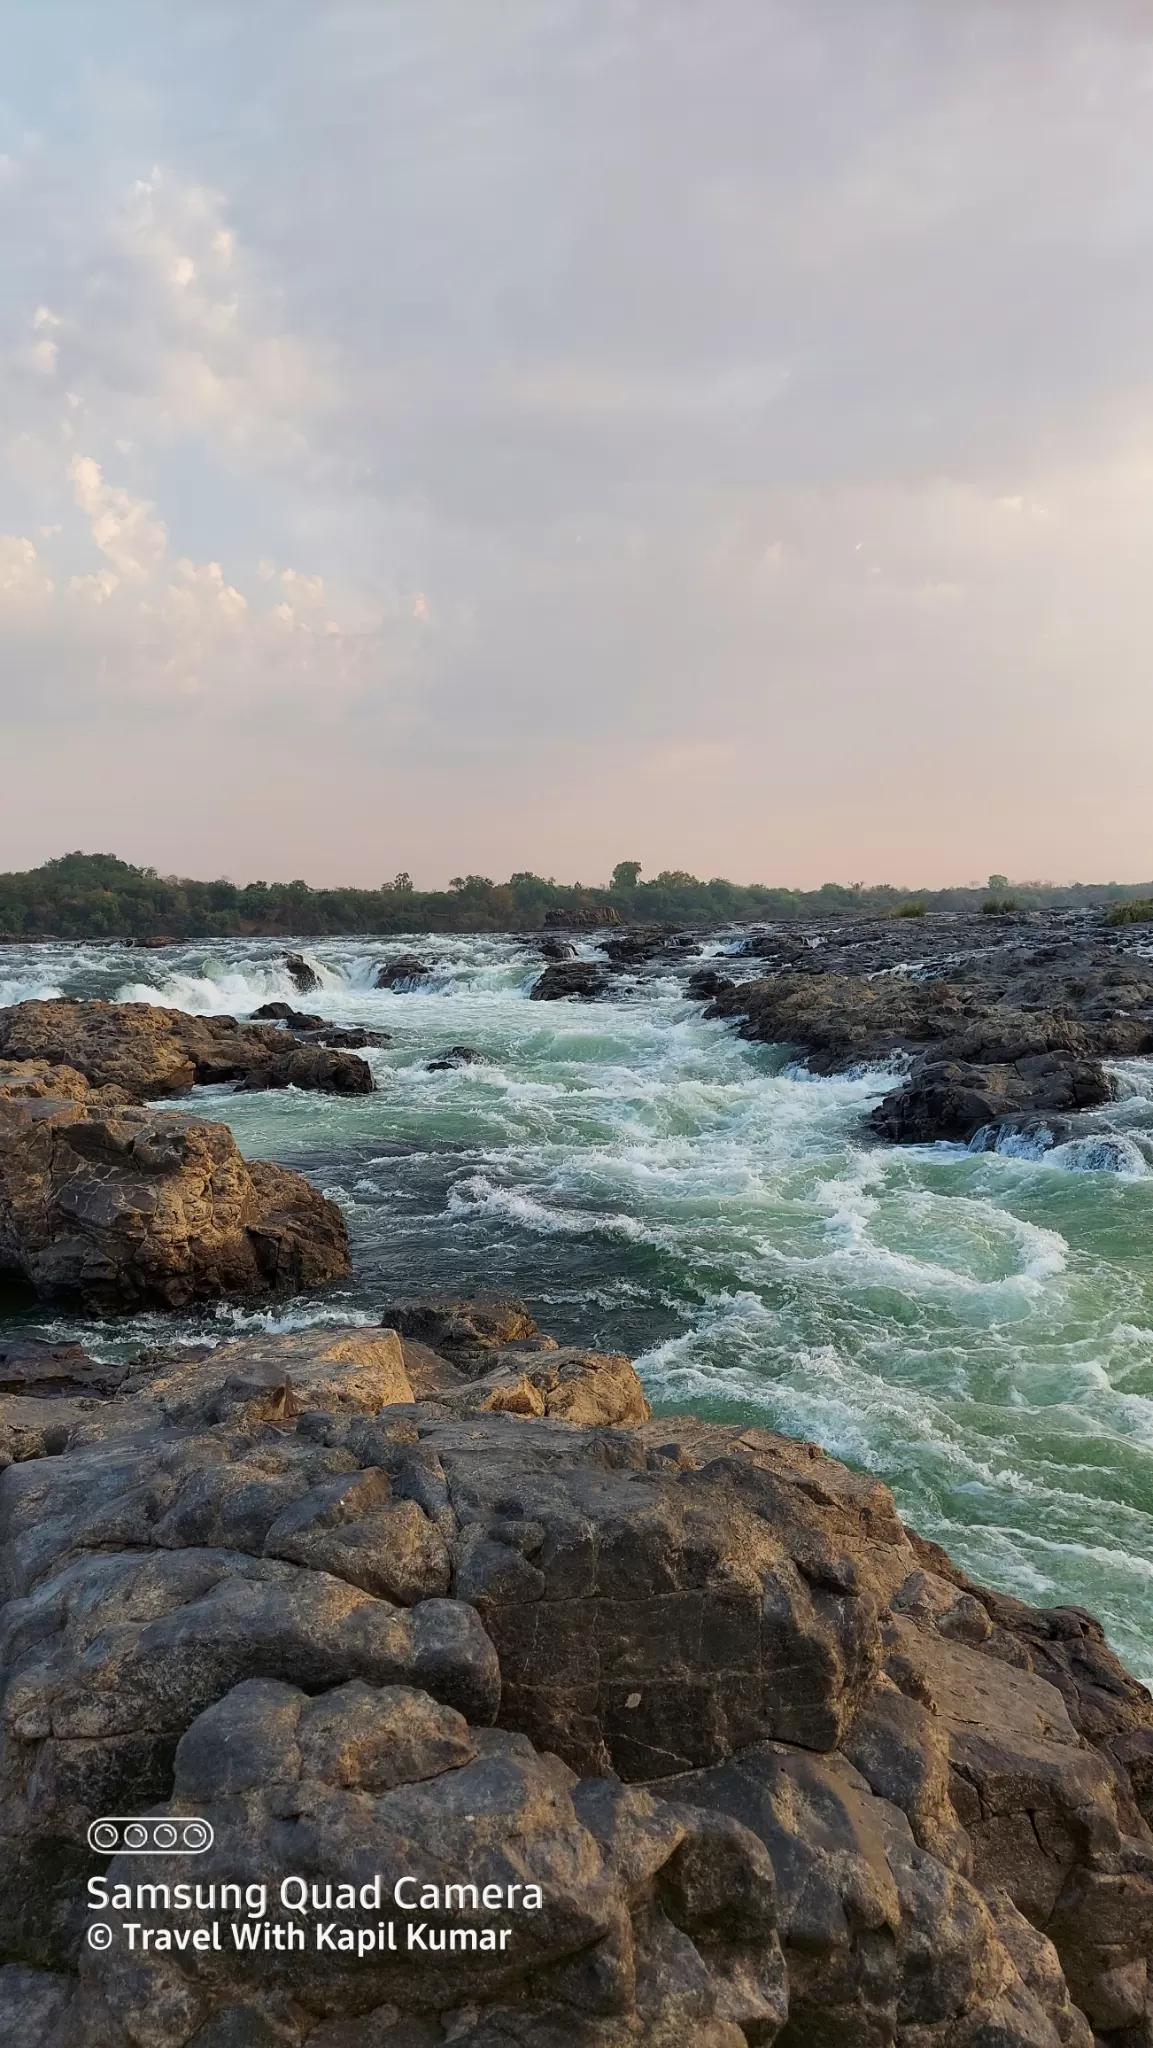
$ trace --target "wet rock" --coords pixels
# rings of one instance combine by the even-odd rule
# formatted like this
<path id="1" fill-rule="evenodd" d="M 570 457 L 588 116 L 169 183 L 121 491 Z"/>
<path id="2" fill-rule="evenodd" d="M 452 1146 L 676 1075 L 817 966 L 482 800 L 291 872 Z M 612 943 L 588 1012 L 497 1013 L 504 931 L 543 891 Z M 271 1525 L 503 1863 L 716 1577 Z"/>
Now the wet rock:
<path id="1" fill-rule="evenodd" d="M 129 1108 L 90 1112 L 81 1101 L 0 1099 L 0 1272 L 30 1284 L 43 1299 L 75 1301 L 97 1312 L 125 1312 L 148 1306 L 183 1307 L 196 1300 L 260 1296 L 322 1285 L 349 1272 L 347 1231 L 340 1211 L 294 1171 L 262 1162 L 245 1163 L 227 1126 Z"/>
<path id="2" fill-rule="evenodd" d="M 360 1026 L 340 1027 L 326 1026 L 320 1036 L 329 1048 L 349 1051 L 386 1046 L 392 1042 L 390 1033 Z"/>
<path id="3" fill-rule="evenodd" d="M 374 1082 L 370 1066 L 350 1052 L 315 1046 L 298 1046 L 246 1075 L 238 1085 L 241 1092 L 292 1087 L 315 1090 L 338 1095 L 363 1095 L 373 1092 Z"/>
<path id="4" fill-rule="evenodd" d="M 298 1011 L 285 1002 L 276 1001 L 265 1004 L 252 1013 L 252 1021 L 279 1022 L 287 1026 L 294 1036 L 320 1042 L 334 1050 L 352 1051 L 385 1045 L 391 1042 L 390 1034 L 362 1026 L 338 1026 L 318 1015 Z M 339 1089 L 332 1092 L 347 1092 Z"/>
<path id="5" fill-rule="evenodd" d="M 283 1022 L 295 1030 L 311 1031 L 324 1029 L 327 1021 L 321 1016 L 296 1010 L 293 1006 L 281 1000 L 275 1000 L 262 1005 L 251 1013 L 253 1021 Z"/>
<path id="6" fill-rule="evenodd" d="M 428 1072 L 443 1071 L 484 1062 L 486 1056 L 474 1048 L 464 1045 L 455 1045 L 449 1048 L 436 1059 L 428 1063 Z"/>
<path id="7" fill-rule="evenodd" d="M 593 1001 L 604 995 L 608 987 L 608 973 L 606 968 L 593 962 L 574 961 L 558 963 L 547 968 L 530 989 L 530 999 L 536 1001 L 552 1001 L 570 999 Z"/>
<path id="8" fill-rule="evenodd" d="M 686 985 L 686 994 L 693 1000 L 708 1001 L 728 995 L 737 985 L 732 978 L 713 968 L 703 968 L 693 972 Z"/>
<path id="9" fill-rule="evenodd" d="M 540 943 L 540 953 L 544 959 L 554 962 L 575 958 L 576 950 L 572 944 L 555 937 L 547 936 Z"/>
<path id="10" fill-rule="evenodd" d="M 300 993 L 307 994 L 321 986 L 321 977 L 317 970 L 299 953 L 291 952 L 284 956 L 284 965 L 294 985 Z"/>
<path id="11" fill-rule="evenodd" d="M 1059 1115 L 1098 1106 L 1112 1099 L 1112 1087 L 1101 1063 L 1067 1054 L 1048 1053 L 1021 1059 L 1013 1064 L 968 1065 L 955 1062 L 931 1062 L 921 1067 L 912 1079 L 885 1097 L 870 1119 L 877 1134 L 897 1143 L 967 1142 L 977 1131 L 1007 1116 Z"/>
<path id="12" fill-rule="evenodd" d="M 378 969 L 375 986 L 381 989 L 399 990 L 413 987 L 430 976 L 432 968 L 414 955 L 399 955 L 383 963 Z"/>

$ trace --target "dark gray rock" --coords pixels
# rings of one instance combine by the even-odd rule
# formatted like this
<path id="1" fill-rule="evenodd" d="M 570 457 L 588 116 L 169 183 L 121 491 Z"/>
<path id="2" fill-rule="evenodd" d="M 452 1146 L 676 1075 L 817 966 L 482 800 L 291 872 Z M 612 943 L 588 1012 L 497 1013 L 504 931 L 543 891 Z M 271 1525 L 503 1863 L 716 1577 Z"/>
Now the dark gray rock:
<path id="1" fill-rule="evenodd" d="M 594 962 L 573 961 L 557 963 L 548 967 L 530 989 L 530 999 L 536 1001 L 553 1001 L 571 999 L 593 1001 L 604 995 L 609 987 L 608 969 Z"/>

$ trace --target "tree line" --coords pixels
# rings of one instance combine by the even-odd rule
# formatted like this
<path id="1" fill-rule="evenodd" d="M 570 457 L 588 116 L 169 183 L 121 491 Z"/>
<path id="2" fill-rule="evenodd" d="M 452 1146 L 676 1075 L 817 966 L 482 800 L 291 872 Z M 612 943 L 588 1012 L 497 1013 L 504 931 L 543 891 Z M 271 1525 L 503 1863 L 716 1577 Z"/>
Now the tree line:
<path id="1" fill-rule="evenodd" d="M 0 938 L 131 939 L 363 934 L 439 931 L 537 930 L 572 913 L 611 911 L 624 923 L 710 925 L 728 921 L 791 920 L 992 908 L 1005 911 L 1037 905 L 1112 906 L 1153 893 L 1152 884 L 1010 884 L 1005 876 L 991 876 L 987 887 L 912 891 L 892 885 L 826 883 L 816 890 L 799 891 L 665 870 L 646 880 L 639 862 L 621 861 L 605 885 L 568 884 L 520 870 L 501 883 L 479 874 L 454 877 L 446 890 L 421 891 L 403 871 L 376 889 L 310 887 L 305 881 L 232 883 L 163 876 L 110 855 L 73 852 L 30 870 L 0 875 Z"/>

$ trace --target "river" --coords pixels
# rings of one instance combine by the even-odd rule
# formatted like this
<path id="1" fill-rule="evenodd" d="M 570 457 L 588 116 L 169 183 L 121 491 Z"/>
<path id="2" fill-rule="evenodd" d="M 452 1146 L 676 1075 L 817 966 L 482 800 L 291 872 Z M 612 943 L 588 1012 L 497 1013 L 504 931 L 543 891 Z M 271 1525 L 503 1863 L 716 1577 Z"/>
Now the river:
<path id="1" fill-rule="evenodd" d="M 387 1302 L 405 1293 L 520 1293 L 556 1337 L 633 1354 L 656 1410 L 756 1421 L 811 1439 L 891 1484 L 903 1515 L 977 1578 L 1037 1603 L 1073 1602 L 1097 1611 L 1129 1668 L 1153 1681 L 1153 1079 L 1141 1062 L 1120 1070 L 1128 1171 L 1085 1170 L 1087 1147 L 1039 1159 L 970 1153 L 957 1147 L 881 1149 L 864 1138 L 861 1119 L 888 1084 L 882 1071 L 817 1082 L 789 1064 L 784 1050 L 746 1044 L 685 999 L 683 979 L 700 958 L 622 987 L 616 1002 L 530 1004 L 540 951 L 515 937 L 306 941 L 323 986 L 301 998 L 283 968 L 284 942 L 229 940 L 150 953 L 67 943 L 3 949 L 0 1003 L 54 994 L 146 1000 L 205 1014 L 244 1014 L 271 998 L 392 1033 L 392 1044 L 367 1054 L 378 1086 L 371 1098 L 197 1089 L 193 1106 L 229 1123 L 244 1153 L 297 1166 L 345 1208 L 355 1250 L 352 1282 L 270 1311 L 224 1309 L 103 1324 L 0 1298 L 0 1330 L 30 1325 L 110 1358 L 154 1343 L 337 1318 L 377 1322 Z M 427 984 L 391 993 L 373 987 L 378 962 L 399 952 L 419 952 L 435 969 Z M 484 1054 L 482 1062 L 432 1074 L 427 1062 L 459 1042 Z"/>

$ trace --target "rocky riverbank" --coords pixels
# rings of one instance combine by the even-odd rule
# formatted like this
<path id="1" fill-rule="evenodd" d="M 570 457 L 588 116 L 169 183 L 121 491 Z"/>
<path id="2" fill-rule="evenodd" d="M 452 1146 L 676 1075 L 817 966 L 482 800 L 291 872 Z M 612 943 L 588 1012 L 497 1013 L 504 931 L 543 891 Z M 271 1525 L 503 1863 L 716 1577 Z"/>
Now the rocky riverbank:
<path id="1" fill-rule="evenodd" d="M 146 1359 L 120 1375 L 33 1347 L 0 1367 L 7 1468 L 0 1482 L 1 1779 L 0 2037 L 35 2048 L 665 2048 L 1092 2048 L 1144 2048 L 1151 2034 L 1147 1968 L 1153 1943 L 1153 1703 L 1078 1609 L 1036 1610 L 973 1585 L 900 1522 L 887 1489 L 806 1445 L 761 1430 L 650 1416 L 629 1360 L 554 1346 L 517 1302 L 401 1301 L 382 1308 L 382 1326 L 322 1329 Z M 95 1855 L 84 1844 L 93 1817 L 144 1812 L 178 1829 L 197 1817 L 214 1831 L 204 1854 Z M 134 1888 L 183 1881 L 249 1904 L 224 1910 Z M 94 1920 L 114 1930 L 105 1951 L 85 1941 Z"/>
<path id="2" fill-rule="evenodd" d="M 1101 1061 L 1153 1053 L 1153 949 L 1145 926 L 1112 927 L 1088 914 L 1034 912 L 1014 919 L 944 916 L 758 934 L 746 942 L 747 956 L 766 966 L 741 978 L 706 968 L 688 987 L 709 1005 L 706 1014 L 733 1020 L 744 1038 L 793 1047 L 814 1073 L 827 1075 L 891 1061 L 904 1070 L 899 1083 L 873 1114 L 876 1134 L 895 1142 L 971 1141 L 978 1131 L 997 1133 L 1099 1107 L 1111 1099 L 1113 1087 Z"/>

